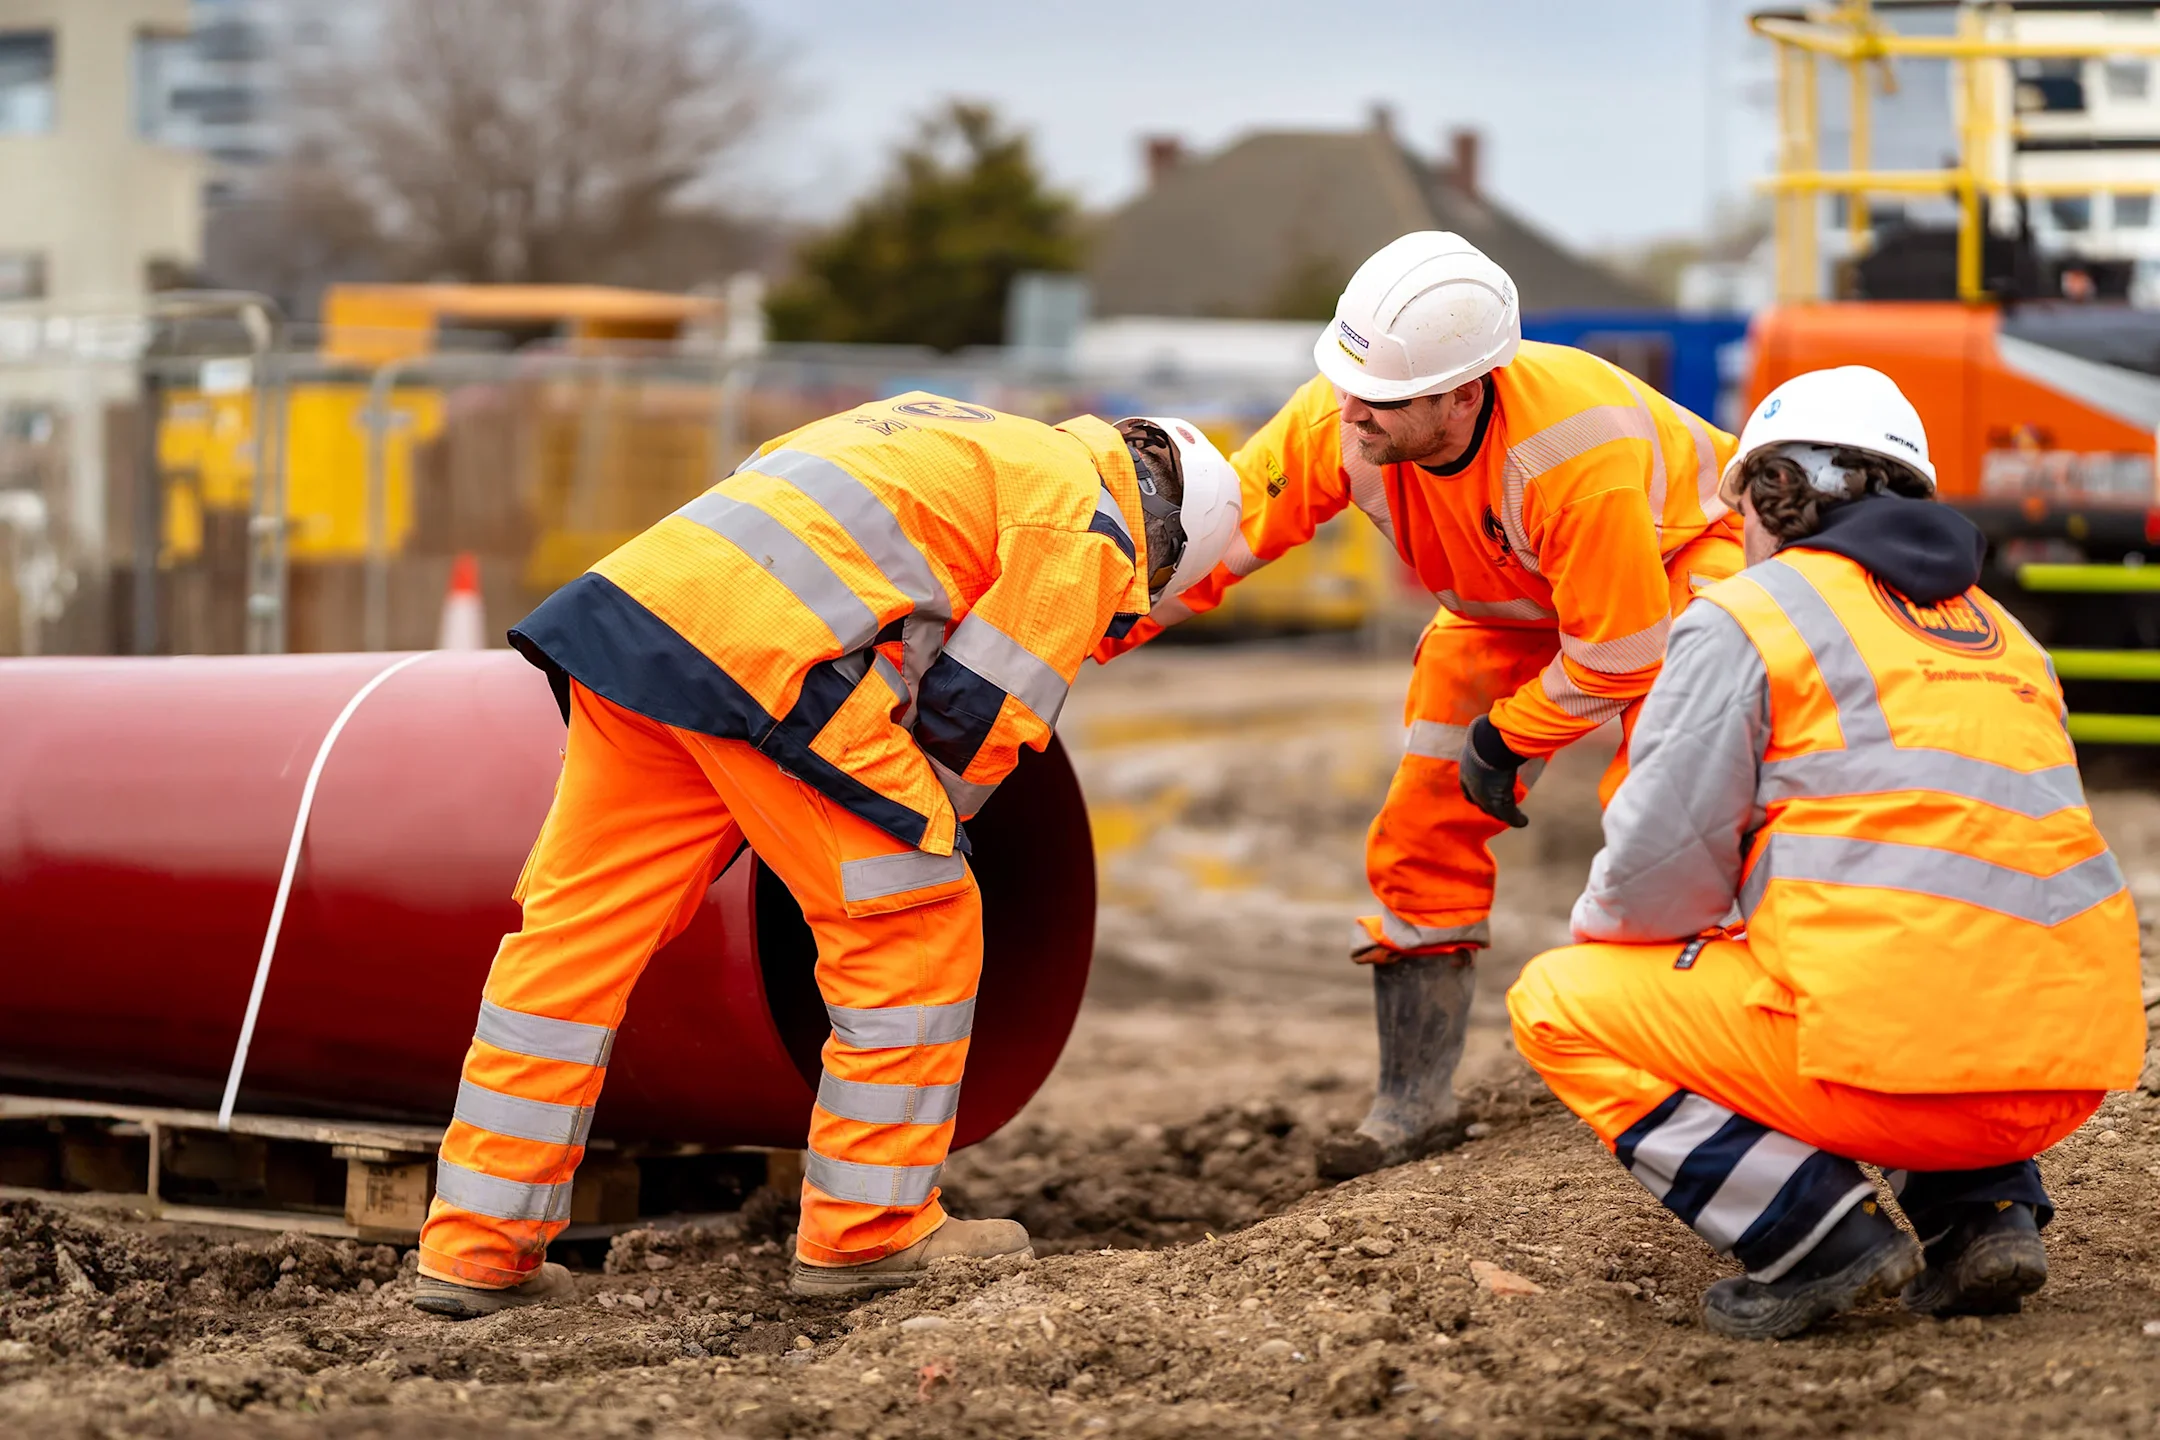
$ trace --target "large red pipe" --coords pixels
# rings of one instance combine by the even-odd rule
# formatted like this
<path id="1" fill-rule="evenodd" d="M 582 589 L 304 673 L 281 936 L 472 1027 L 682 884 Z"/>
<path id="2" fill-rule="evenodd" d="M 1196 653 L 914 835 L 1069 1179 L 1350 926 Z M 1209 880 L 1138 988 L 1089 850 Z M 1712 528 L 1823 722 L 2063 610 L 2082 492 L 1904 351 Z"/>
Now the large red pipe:
<path id="1" fill-rule="evenodd" d="M 238 1034 L 307 770 L 336 714 L 396 656 L 366 655 L 0 661 L 0 1087 L 210 1109 L 217 1104 Z M 519 922 L 509 895 L 551 797 L 564 730 L 543 676 L 510 652 L 437 652 L 392 675 L 356 709 L 324 768 L 237 1106 L 241 1111 L 446 1122 L 486 971 L 500 935 Z M 814 982 L 810 934 L 784 888 L 747 858 L 715 882 L 696 921 L 653 960 L 629 1006 L 594 1129 L 614 1139 L 792 1146 L 803 1144 L 826 1023 Z M 1095 878 L 1087 816 L 1069 765 L 1057 747 L 1024 760 L 970 829 L 985 908 L 986 962 L 957 1133 L 963 1145 L 995 1131 L 1025 1104 L 1058 1058 L 1082 997 L 1092 944 Z"/>

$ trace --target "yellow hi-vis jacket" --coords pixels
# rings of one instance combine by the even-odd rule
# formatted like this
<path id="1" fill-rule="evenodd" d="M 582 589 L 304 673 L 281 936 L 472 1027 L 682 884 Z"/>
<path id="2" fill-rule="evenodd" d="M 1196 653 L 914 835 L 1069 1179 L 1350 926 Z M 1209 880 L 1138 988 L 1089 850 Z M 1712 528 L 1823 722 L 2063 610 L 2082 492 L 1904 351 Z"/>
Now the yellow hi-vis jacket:
<path id="1" fill-rule="evenodd" d="M 1756 780 L 1761 823 L 1747 849 L 1739 896 L 1751 951 L 1772 978 L 1751 1002 L 1796 1014 L 1801 1074 L 1891 1094 L 2124 1088 L 2136 1082 L 2145 1049 L 2137 919 L 2120 870 L 2092 821 L 2063 721 L 2064 703 L 2047 657 L 1996 602 L 1975 587 L 1936 606 L 1917 605 L 1841 554 L 1791 547 L 1701 597 L 1739 622 L 1768 673 L 1769 737 Z"/>
<path id="2" fill-rule="evenodd" d="M 1056 427 L 915 391 L 820 420 L 768 442 L 723 482 L 612 553 L 540 605 L 510 636 L 567 697 L 566 675 L 629 710 L 680 728 L 748 742 L 849 810 L 930 854 L 967 848 L 959 826 L 1014 767 L 1020 746 L 1045 747 L 1077 667 L 1106 635 L 1123 635 L 1147 610 L 1145 530 L 1133 460 L 1114 427 L 1086 416 Z"/>

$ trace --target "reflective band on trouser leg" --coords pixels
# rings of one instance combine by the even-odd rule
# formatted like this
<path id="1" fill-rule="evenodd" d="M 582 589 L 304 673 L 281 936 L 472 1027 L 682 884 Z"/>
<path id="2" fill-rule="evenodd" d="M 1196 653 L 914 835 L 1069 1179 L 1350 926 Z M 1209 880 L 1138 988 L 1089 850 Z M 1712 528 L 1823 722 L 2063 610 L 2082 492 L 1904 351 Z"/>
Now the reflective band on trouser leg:
<path id="1" fill-rule="evenodd" d="M 446 1204 L 475 1213 L 506 1220 L 553 1222 L 568 1220 L 571 1210 L 571 1181 L 544 1184 L 510 1181 L 437 1160 L 436 1193 Z"/>
<path id="2" fill-rule="evenodd" d="M 1775 1281 L 1803 1258 L 1851 1207 L 1872 1193 L 1872 1186 L 1853 1161 L 1822 1151 L 1682 1089 L 1617 1137 L 1615 1157 L 1667 1208 L 1719 1251 L 1733 1254 L 1757 1281 Z"/>
<path id="3" fill-rule="evenodd" d="M 834 1160 L 813 1151 L 806 1158 L 806 1181 L 837 1200 L 887 1207 L 916 1207 L 927 1203 L 939 1180 L 943 1164 L 920 1166 L 880 1166 Z"/>

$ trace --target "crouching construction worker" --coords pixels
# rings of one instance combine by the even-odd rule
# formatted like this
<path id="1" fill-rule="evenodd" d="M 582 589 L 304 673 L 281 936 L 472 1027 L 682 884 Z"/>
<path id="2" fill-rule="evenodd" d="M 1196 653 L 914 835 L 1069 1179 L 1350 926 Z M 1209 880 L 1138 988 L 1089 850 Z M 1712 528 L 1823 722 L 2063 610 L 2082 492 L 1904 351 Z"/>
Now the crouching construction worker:
<path id="1" fill-rule="evenodd" d="M 2047 1275 L 2039 1231 L 2053 1213 L 2032 1158 L 2090 1117 L 2107 1089 L 2135 1084 L 2144 1050 L 2137 921 L 2121 874 L 2087 810 L 2049 659 L 1976 583 L 1985 544 L 1969 521 L 1932 501 L 1934 477 L 1918 415 L 1885 375 L 1850 366 L 1796 377 L 1769 396 L 1750 420 L 1725 481 L 1745 517 L 1749 570 L 1711 590 L 1674 625 L 1666 664 L 1633 737 L 1631 771 L 1606 811 L 1604 847 L 1572 917 L 1577 944 L 1534 959 L 1508 995 L 1518 1049 L 1664 1206 L 1747 1270 L 1710 1286 L 1702 1303 L 1709 1328 L 1741 1337 L 1784 1337 L 1881 1291 L 1929 1315 L 2012 1311 Z M 1925 1252 L 1881 1213 L 1857 1161 L 1882 1166 Z"/>
<path id="2" fill-rule="evenodd" d="M 1243 523 L 1221 566 L 1107 650 L 1139 644 L 1164 626 L 1217 605 L 1231 585 L 1314 535 L 1318 526 L 1352 503 L 1370 517 L 1440 603 L 1417 648 L 1406 708 L 1408 746 L 1368 841 L 1368 876 L 1382 911 L 1358 922 L 1352 958 L 1373 965 L 1381 1064 L 1376 1101 L 1355 1132 L 1328 1137 L 1319 1156 L 1323 1173 L 1339 1178 L 1402 1162 L 1456 1138 L 1453 1084 L 1474 986 L 1473 957 L 1488 944 L 1495 864 L 1487 843 L 1505 827 L 1528 824 L 1518 805 L 1548 756 L 1614 718 L 1629 726 L 1662 661 L 1668 625 L 1696 589 L 1741 567 L 1738 524 L 1715 494 L 1731 439 L 1603 359 L 1573 348 L 1522 342 L 1516 288 L 1503 270 L 1457 234 L 1420 231 L 1387 245 L 1355 272 L 1313 353 L 1320 372 L 1232 458 L 1244 486 Z"/>
<path id="3" fill-rule="evenodd" d="M 728 478 L 561 588 L 512 632 L 513 644 L 549 674 L 569 727 L 560 787 L 518 887 L 523 928 L 503 941 L 489 974 L 421 1240 L 419 1309 L 462 1318 L 551 1297 L 568 1277 L 542 1257 L 568 1218 L 571 1186 L 625 1004 L 649 957 L 690 922 L 708 885 L 745 842 L 794 895 L 818 943 L 817 979 L 833 1025 L 813 1113 L 792 1287 L 799 1295 L 844 1296 L 912 1283 L 934 1258 L 1025 1252 L 1029 1238 L 1015 1222 L 948 1219 L 937 1181 L 953 1132 L 982 956 L 982 913 L 963 827 L 1027 747 L 1044 747 L 1080 662 L 1216 562 L 1238 522 L 1235 473 L 1195 428 L 1179 420 L 1033 422 L 917 392 L 821 420 L 769 443 Z"/>

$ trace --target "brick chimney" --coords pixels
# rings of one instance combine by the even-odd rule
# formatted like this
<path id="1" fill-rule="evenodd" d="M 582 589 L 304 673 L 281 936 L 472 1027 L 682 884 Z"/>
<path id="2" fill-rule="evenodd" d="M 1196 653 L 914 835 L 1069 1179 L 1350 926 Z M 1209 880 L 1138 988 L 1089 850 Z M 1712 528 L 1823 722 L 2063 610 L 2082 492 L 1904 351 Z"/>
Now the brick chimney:
<path id="1" fill-rule="evenodd" d="M 1143 150 L 1148 188 L 1154 188 L 1183 163 L 1184 155 L 1182 139 L 1169 135 L 1152 135 L 1143 138 Z"/>
<path id="2" fill-rule="evenodd" d="M 1480 199 L 1480 166 L 1481 134 L 1476 128 L 1461 128 L 1451 131 L 1448 137 L 1451 160 L 1450 180 L 1464 195 L 1472 199 Z"/>

